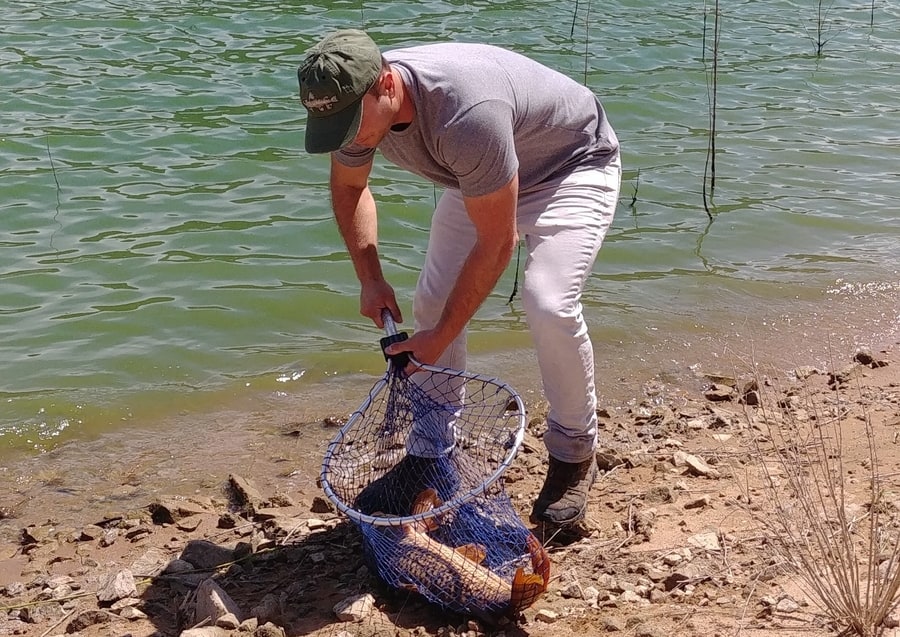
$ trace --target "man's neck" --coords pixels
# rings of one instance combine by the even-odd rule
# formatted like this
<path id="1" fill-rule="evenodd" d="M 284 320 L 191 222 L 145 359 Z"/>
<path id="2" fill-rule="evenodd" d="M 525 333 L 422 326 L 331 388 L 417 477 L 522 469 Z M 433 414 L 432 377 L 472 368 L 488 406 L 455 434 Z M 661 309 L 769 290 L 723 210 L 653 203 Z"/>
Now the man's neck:
<path id="1" fill-rule="evenodd" d="M 404 128 L 410 124 L 414 119 L 416 114 L 416 109 L 411 95 L 406 86 L 400 73 L 394 69 L 392 69 L 395 85 L 397 88 L 397 97 L 399 101 L 399 107 L 392 124 L 392 129 L 396 127 L 400 128 Z"/>

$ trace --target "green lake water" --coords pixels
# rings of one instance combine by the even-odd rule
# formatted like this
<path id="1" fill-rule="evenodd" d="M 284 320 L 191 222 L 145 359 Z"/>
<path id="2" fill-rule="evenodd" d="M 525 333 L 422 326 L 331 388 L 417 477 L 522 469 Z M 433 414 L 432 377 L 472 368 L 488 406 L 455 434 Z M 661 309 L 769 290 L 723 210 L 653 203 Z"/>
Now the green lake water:
<path id="1" fill-rule="evenodd" d="M 281 396 L 295 402 L 328 401 L 337 383 L 362 396 L 384 364 L 375 345 L 380 333 L 358 314 L 358 286 L 331 218 L 327 189 L 327 158 L 305 156 L 295 70 L 307 47 L 332 28 L 363 27 L 385 48 L 443 40 L 488 42 L 516 49 L 589 84 L 600 96 L 623 145 L 624 180 L 618 214 L 584 294 L 603 383 L 650 359 L 653 366 L 691 348 L 709 349 L 744 327 L 763 339 L 822 339 L 803 332 L 805 323 L 849 327 L 880 342 L 894 337 L 900 317 L 900 4 L 832 2 L 819 35 L 814 3 L 775 1 L 723 3 L 718 59 L 716 184 L 708 217 L 702 191 L 709 147 L 712 16 L 701 3 L 468 1 L 291 3 L 238 0 L 128 2 L 92 0 L 3 1 L 0 96 L 0 461 L 180 414 L 211 411 L 225 404 L 258 405 Z M 435 188 L 379 159 L 371 182 L 381 211 L 381 248 L 387 273 L 407 311 L 423 254 Z M 529 384 L 528 337 L 519 303 L 507 304 L 515 276 L 514 262 L 472 324 L 471 343 L 479 369 Z"/>

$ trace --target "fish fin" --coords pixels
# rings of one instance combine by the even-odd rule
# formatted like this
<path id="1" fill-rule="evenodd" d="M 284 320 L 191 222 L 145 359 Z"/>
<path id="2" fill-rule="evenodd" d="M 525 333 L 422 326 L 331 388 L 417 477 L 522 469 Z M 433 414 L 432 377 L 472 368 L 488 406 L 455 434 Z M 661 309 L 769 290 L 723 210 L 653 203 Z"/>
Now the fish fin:
<path id="1" fill-rule="evenodd" d="M 422 491 L 416 498 L 413 504 L 411 514 L 416 515 L 426 513 L 443 504 L 438 495 L 436 489 L 429 488 Z M 437 522 L 433 518 L 420 522 L 424 526 L 424 530 L 429 532 L 437 529 Z"/>
<path id="2" fill-rule="evenodd" d="M 472 543 L 455 548 L 456 552 L 473 562 L 477 564 L 482 564 L 486 558 L 486 546 Z"/>
<path id="3" fill-rule="evenodd" d="M 538 599 L 545 589 L 545 583 L 543 577 L 538 574 L 532 574 L 526 575 L 521 567 L 517 569 L 513 579 L 510 598 L 510 610 L 516 614 L 529 607 Z"/>
<path id="4" fill-rule="evenodd" d="M 417 514 L 425 513 L 443 504 L 438 496 L 436 489 L 428 488 L 419 493 L 414 502 L 412 509 L 412 514 L 416 515 Z"/>

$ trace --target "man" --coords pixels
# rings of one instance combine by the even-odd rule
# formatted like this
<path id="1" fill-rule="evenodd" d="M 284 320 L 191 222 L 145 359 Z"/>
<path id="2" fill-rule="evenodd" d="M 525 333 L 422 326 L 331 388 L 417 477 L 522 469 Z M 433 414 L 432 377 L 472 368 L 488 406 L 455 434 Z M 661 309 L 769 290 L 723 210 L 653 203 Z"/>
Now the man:
<path id="1" fill-rule="evenodd" d="M 593 92 L 571 79 L 519 54 L 488 45 L 450 43 L 419 46 L 383 52 L 363 31 L 345 30 L 330 34 L 310 50 L 298 71 L 301 100 L 308 111 L 305 145 L 309 153 L 331 153 L 330 185 L 334 215 L 361 284 L 360 311 L 382 328 L 381 312 L 386 308 L 399 321 L 403 319 L 392 288 L 383 277 L 377 246 L 376 206 L 367 182 L 377 147 L 386 159 L 445 188 L 434 212 L 426 256 L 413 301 L 415 328 L 411 338 L 388 347 L 387 354 L 408 352 L 419 361 L 464 370 L 466 361 L 466 326 L 505 270 L 520 236 L 527 250 L 522 300 L 533 339 L 549 409 L 545 444 L 549 453 L 548 473 L 531 515 L 531 522 L 565 526 L 584 518 L 589 490 L 596 476 L 597 419 L 592 346 L 582 312 L 581 291 L 615 212 L 621 176 L 618 140 Z M 413 480 L 429 461 L 428 454 L 411 453 L 390 479 Z M 381 501 L 367 506 L 384 510 Z"/>

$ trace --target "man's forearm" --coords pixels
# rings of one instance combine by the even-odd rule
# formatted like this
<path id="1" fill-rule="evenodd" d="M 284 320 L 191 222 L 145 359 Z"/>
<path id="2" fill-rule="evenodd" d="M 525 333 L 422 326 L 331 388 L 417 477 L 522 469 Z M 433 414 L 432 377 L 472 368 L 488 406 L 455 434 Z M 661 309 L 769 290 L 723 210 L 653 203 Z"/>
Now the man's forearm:
<path id="1" fill-rule="evenodd" d="M 377 219 L 375 203 L 369 188 L 341 187 L 332 185 L 331 191 L 333 211 L 338 227 L 354 266 L 358 279 L 362 282 L 383 279 L 377 248 Z"/>
<path id="2" fill-rule="evenodd" d="M 511 259 L 517 240 L 515 217 L 518 193 L 518 178 L 515 174 L 506 185 L 494 192 L 478 197 L 465 198 L 467 213 L 476 230 L 476 241 L 465 261 L 446 303 L 436 329 L 443 339 L 448 343 L 462 330 L 491 292 Z"/>
<path id="3" fill-rule="evenodd" d="M 510 261 L 515 245 L 515 237 L 511 236 L 508 241 L 504 241 L 501 245 L 478 242 L 467 257 L 447 301 L 438 324 L 435 328 L 449 342 L 463 329 L 492 291 Z"/>

